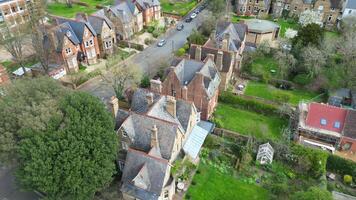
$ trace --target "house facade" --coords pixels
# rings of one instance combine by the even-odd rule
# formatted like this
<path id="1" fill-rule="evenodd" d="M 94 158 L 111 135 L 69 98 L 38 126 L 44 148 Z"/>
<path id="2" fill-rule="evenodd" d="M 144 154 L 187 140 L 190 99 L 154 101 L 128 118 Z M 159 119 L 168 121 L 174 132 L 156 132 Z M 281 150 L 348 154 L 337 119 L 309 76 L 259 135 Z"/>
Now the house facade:
<path id="1" fill-rule="evenodd" d="M 144 25 L 149 25 L 150 22 L 161 19 L 161 8 L 159 0 L 136 0 L 135 3 L 140 11 L 141 13 L 142 11 L 143 21 Z"/>
<path id="2" fill-rule="evenodd" d="M 268 14 L 270 9 L 271 3 L 271 1 L 269 0 L 236 0 L 236 4 L 237 12 L 238 15 L 248 15 L 246 16 L 253 15 Z"/>
<path id="3" fill-rule="evenodd" d="M 3 0 L 1 1 L 0 2 L 0 23 L 7 23 L 10 27 L 13 26 L 19 25 L 25 23 L 26 20 L 28 16 L 27 5 L 27 3 L 31 0 Z"/>
<path id="4" fill-rule="evenodd" d="M 314 4 L 314 10 L 319 12 L 322 16 L 322 20 L 325 26 L 332 26 L 336 24 L 339 20 L 340 14 L 342 11 L 343 1 L 341 0 L 317 0 Z"/>
<path id="5" fill-rule="evenodd" d="M 173 96 L 179 99 L 194 102 L 195 105 L 200 113 L 201 119 L 206 120 L 210 118 L 217 104 L 219 91 L 220 77 L 217 69 L 212 58 L 208 57 L 203 61 L 199 60 L 187 59 L 183 59 L 178 62 L 175 66 L 171 67 L 166 79 L 162 82 L 159 80 L 151 80 L 151 85 L 150 90 L 154 93 Z"/>
<path id="6" fill-rule="evenodd" d="M 343 7 L 342 18 L 345 18 L 351 16 L 356 16 L 356 2 L 353 0 L 346 0 L 345 6 Z"/>

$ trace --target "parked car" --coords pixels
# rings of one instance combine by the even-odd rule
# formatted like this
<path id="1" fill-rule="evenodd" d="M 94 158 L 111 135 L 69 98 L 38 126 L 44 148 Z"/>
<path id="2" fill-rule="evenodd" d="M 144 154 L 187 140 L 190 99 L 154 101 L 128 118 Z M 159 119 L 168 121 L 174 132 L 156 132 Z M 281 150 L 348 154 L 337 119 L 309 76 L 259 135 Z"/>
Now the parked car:
<path id="1" fill-rule="evenodd" d="M 197 16 L 197 14 L 196 13 L 192 13 L 190 17 L 192 19 L 196 18 Z"/>
<path id="2" fill-rule="evenodd" d="M 165 39 L 161 39 L 157 44 L 158 47 L 162 47 L 166 44 L 166 40 Z"/>
<path id="3" fill-rule="evenodd" d="M 177 30 L 179 31 L 183 30 L 184 26 L 183 24 L 178 24 L 176 27 Z"/>
<path id="4" fill-rule="evenodd" d="M 192 20 L 192 18 L 190 17 L 186 18 L 185 21 L 186 23 L 190 23 Z"/>

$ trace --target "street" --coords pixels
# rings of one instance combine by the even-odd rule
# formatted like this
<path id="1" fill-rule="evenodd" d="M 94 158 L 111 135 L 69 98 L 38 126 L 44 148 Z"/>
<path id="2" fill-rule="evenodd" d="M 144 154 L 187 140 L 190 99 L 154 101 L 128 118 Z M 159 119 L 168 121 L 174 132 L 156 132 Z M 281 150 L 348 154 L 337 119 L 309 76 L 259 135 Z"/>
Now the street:
<path id="1" fill-rule="evenodd" d="M 146 73 L 151 72 L 155 72 L 159 63 L 165 62 L 169 63 L 169 62 L 174 56 L 174 52 L 180 48 L 185 44 L 187 38 L 192 32 L 195 29 L 201 25 L 203 17 L 208 11 L 204 10 L 190 23 L 185 23 L 184 20 L 177 22 L 177 24 L 182 23 L 184 24 L 184 29 L 180 31 L 176 31 L 175 27 L 167 31 L 166 34 L 158 38 L 157 42 L 156 42 L 152 44 L 141 52 L 138 53 L 129 59 L 124 62 L 135 64 Z M 103 80 L 99 76 L 89 81 L 78 88 L 79 90 L 88 92 L 93 95 L 98 97 L 103 100 L 109 98 L 114 95 L 114 91 L 109 85 L 105 84 Z M 162 47 L 157 47 L 157 43 L 161 39 L 164 39 L 168 42 Z"/>

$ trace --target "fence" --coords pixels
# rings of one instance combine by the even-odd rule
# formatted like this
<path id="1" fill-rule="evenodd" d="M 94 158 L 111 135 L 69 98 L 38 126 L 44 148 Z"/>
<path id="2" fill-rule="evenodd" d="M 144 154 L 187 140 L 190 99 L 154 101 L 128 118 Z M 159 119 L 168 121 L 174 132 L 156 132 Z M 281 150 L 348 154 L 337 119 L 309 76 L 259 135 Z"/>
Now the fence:
<path id="1" fill-rule="evenodd" d="M 240 139 L 245 140 L 249 140 L 250 136 L 243 135 L 239 133 L 224 129 L 220 128 L 215 128 L 213 132 L 213 134 L 220 137 L 224 137 L 233 139 L 242 140 Z"/>

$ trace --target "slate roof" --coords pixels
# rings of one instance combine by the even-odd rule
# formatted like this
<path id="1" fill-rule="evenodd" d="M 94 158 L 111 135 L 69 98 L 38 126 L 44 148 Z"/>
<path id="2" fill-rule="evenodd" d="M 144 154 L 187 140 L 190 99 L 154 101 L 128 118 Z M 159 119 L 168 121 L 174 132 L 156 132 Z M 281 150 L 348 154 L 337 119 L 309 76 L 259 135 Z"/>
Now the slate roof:
<path id="1" fill-rule="evenodd" d="M 313 0 L 303 0 L 304 4 L 312 4 L 313 2 Z"/>
<path id="2" fill-rule="evenodd" d="M 111 6 L 110 5 L 109 10 L 111 10 L 113 14 L 124 22 L 124 23 L 128 23 L 132 21 L 134 17 L 134 12 L 135 14 L 136 7 L 133 2 L 132 2 L 129 0 L 120 0 L 117 5 Z"/>
<path id="3" fill-rule="evenodd" d="M 238 51 L 241 46 L 242 42 L 245 38 L 248 28 L 246 24 L 242 23 L 221 22 L 219 22 L 216 27 L 216 40 L 218 44 L 215 44 L 211 41 L 204 45 L 204 46 L 208 46 L 216 48 L 222 48 L 222 40 L 224 39 L 224 35 L 226 34 L 230 34 L 230 39 L 229 50 L 232 51 Z"/>
<path id="4" fill-rule="evenodd" d="M 105 16 L 88 16 L 88 21 L 91 25 L 97 34 L 101 34 L 103 25 L 105 22 L 109 27 L 111 30 L 113 27 L 113 25 L 111 21 L 104 15 Z"/>
<path id="5" fill-rule="evenodd" d="M 129 148 L 126 159 L 122 178 L 123 184 L 121 188 L 121 191 L 128 194 L 140 199 L 151 200 L 157 200 L 159 197 L 165 184 L 164 181 L 166 174 L 167 169 L 169 164 L 168 161 L 163 159 L 158 156 L 147 153 L 137 150 Z M 145 189 L 139 187 L 135 185 L 133 181 L 137 176 L 145 187 Z"/>
<path id="6" fill-rule="evenodd" d="M 346 4 L 345 8 L 350 9 L 356 9 L 356 1 L 354 0 L 348 0 Z"/>
<path id="7" fill-rule="evenodd" d="M 125 131 L 132 142 L 132 148 L 139 149 L 146 152 L 150 151 L 151 145 L 151 131 L 154 125 L 156 125 L 158 132 L 158 140 L 160 148 L 161 153 L 163 158 L 169 160 L 171 157 L 174 141 L 176 137 L 177 132 L 178 124 L 169 122 L 164 120 L 149 116 L 145 115 L 135 114 L 137 113 L 133 113 L 122 123 L 121 129 Z"/>
<path id="8" fill-rule="evenodd" d="M 156 6 L 159 6 L 160 4 L 159 0 L 136 0 L 135 2 L 139 4 L 139 6 L 143 9 L 145 9 Z"/>
<path id="9" fill-rule="evenodd" d="M 69 19 L 61 18 L 56 18 L 57 24 L 61 24 L 66 23 L 71 27 L 79 41 L 81 44 L 83 41 L 83 36 L 85 27 L 87 27 L 91 33 L 95 36 L 97 35 L 94 29 L 90 24 L 90 23 L 82 21 L 78 21 Z"/>
<path id="10" fill-rule="evenodd" d="M 351 91 L 352 102 L 351 105 L 353 109 L 356 109 L 356 90 L 352 90 L 354 91 Z"/>
<path id="11" fill-rule="evenodd" d="M 336 132 L 341 133 L 343 129 L 347 112 L 347 110 L 333 106 L 324 104 L 316 103 L 311 103 L 310 105 L 309 103 L 309 108 L 306 120 L 306 125 L 307 125 L 314 128 L 327 130 Z M 322 125 L 321 122 L 322 119 L 326 120 L 326 125 Z M 336 122 L 339 122 L 340 126 L 339 128 L 336 128 L 335 125 Z"/>
<path id="12" fill-rule="evenodd" d="M 340 0 L 330 0 L 331 8 L 340 9 L 342 8 L 342 1 Z"/>
<path id="13" fill-rule="evenodd" d="M 231 53 L 227 51 L 222 51 L 223 53 L 223 67 L 221 71 L 222 72 L 228 72 L 233 64 L 234 62 L 234 55 Z M 204 60 L 205 60 L 208 54 L 212 54 L 216 56 L 214 56 L 215 61 L 219 50 L 220 49 L 205 46 L 201 46 L 202 52 L 201 59 Z M 195 51 L 198 45 L 192 44 L 189 51 L 190 58 L 194 59 L 195 57 Z"/>
<path id="14" fill-rule="evenodd" d="M 150 106 L 151 105 L 148 105 L 146 97 L 148 93 L 152 93 L 150 91 L 145 89 L 139 88 L 134 93 L 131 102 L 131 111 L 138 113 L 145 113 L 149 110 Z M 157 94 L 153 93 L 154 101 L 155 102 L 157 102 L 158 101 L 160 97 L 159 94 Z"/>
<path id="15" fill-rule="evenodd" d="M 267 20 L 253 19 L 247 19 L 249 20 L 245 20 L 246 25 L 247 24 L 249 32 L 250 31 L 261 33 L 272 32 L 278 28 L 279 28 L 279 25 L 273 22 Z"/>
<path id="16" fill-rule="evenodd" d="M 81 44 L 78 38 L 72 28 L 69 23 L 66 22 L 59 25 L 52 29 L 52 32 L 53 30 L 56 37 L 54 39 L 58 40 L 55 42 L 56 46 L 56 50 L 57 52 L 61 52 L 63 49 L 63 45 L 64 37 L 66 37 L 75 45 Z"/>
<path id="17" fill-rule="evenodd" d="M 218 72 L 215 65 L 213 61 L 209 59 L 204 62 L 191 59 L 182 59 L 180 63 L 174 67 L 174 71 L 182 86 L 187 85 L 189 85 L 192 80 L 196 77 L 197 73 L 203 74 L 204 78 L 203 83 L 204 83 L 204 87 L 209 98 L 210 98 L 214 95 L 216 90 L 217 90 L 220 83 L 220 78 Z"/>
<path id="18" fill-rule="evenodd" d="M 350 138 L 355 139 L 356 139 L 356 111 L 354 110 L 348 110 L 347 113 L 345 121 L 345 127 L 344 125 L 343 135 Z"/>

